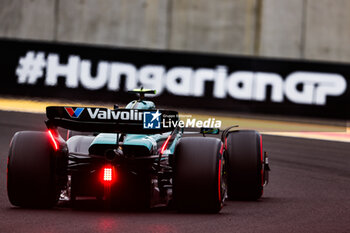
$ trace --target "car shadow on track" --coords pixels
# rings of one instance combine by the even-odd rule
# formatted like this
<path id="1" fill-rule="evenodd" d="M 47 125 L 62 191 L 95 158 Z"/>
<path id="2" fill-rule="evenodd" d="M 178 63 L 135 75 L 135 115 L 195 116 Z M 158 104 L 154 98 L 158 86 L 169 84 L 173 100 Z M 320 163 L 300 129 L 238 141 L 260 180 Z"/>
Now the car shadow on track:
<path id="1" fill-rule="evenodd" d="M 136 214 L 157 213 L 169 215 L 186 215 L 190 216 L 197 215 L 213 215 L 212 213 L 200 212 L 179 212 L 171 206 L 163 206 L 151 208 L 140 208 L 136 206 L 110 206 L 107 202 L 99 200 L 91 199 L 85 200 L 78 200 L 72 205 L 67 202 L 59 202 L 57 206 L 51 209 L 40 209 L 26 208 L 10 207 L 9 210 L 11 211 L 26 212 L 30 213 L 37 212 L 61 212 L 82 213 L 80 212 L 93 213 L 101 213 Z M 257 201 L 227 201 L 222 209 L 218 215 L 236 215 L 240 212 L 244 210 L 250 210 L 252 209 L 257 210 L 261 209 L 262 210 L 269 206 L 277 204 L 283 202 L 283 200 L 278 200 L 274 198 L 262 198 Z"/>

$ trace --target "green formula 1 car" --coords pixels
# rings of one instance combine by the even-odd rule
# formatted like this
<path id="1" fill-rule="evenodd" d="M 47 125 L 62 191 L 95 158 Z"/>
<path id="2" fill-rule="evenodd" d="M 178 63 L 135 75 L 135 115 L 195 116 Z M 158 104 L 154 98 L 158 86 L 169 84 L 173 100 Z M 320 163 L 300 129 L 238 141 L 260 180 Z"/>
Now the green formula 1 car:
<path id="1" fill-rule="evenodd" d="M 131 92 L 139 94 L 140 98 L 131 102 L 124 108 L 113 107 L 114 109 L 86 107 L 47 107 L 46 114 L 48 119 L 45 123 L 48 129 L 46 132 L 26 131 L 17 132 L 11 141 L 8 159 L 7 187 L 9 200 L 14 206 L 38 208 L 49 208 L 57 205 L 59 200 L 74 204 L 82 197 L 94 197 L 111 206 L 138 207 L 147 208 L 159 206 L 171 206 L 180 211 L 210 212 L 215 213 L 220 211 L 226 199 L 237 199 L 254 200 L 259 199 L 268 180 L 268 162 L 262 146 L 262 137 L 258 132 L 249 130 L 235 130 L 231 127 L 222 131 L 215 128 L 200 128 L 197 133 L 185 130 L 178 125 L 179 117 L 176 111 L 156 109 L 154 102 L 143 99 L 145 94 L 152 94 L 156 91 L 140 89 Z M 62 129 L 68 129 L 68 135 L 66 140 L 61 137 Z"/>

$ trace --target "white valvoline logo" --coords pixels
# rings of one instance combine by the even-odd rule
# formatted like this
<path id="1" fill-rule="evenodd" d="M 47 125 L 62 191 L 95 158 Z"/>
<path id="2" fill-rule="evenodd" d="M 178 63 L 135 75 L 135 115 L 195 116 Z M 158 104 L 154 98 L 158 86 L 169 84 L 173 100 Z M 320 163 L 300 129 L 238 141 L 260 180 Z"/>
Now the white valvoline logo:
<path id="1" fill-rule="evenodd" d="M 105 109 L 93 108 L 95 109 L 90 108 L 86 108 L 89 115 L 91 119 L 95 119 L 110 120 L 110 119 L 115 120 L 131 120 L 140 121 L 142 120 L 143 112 L 139 112 L 138 110 L 115 110 Z"/>
<path id="2" fill-rule="evenodd" d="M 91 76 L 91 60 L 82 60 L 79 56 L 69 55 L 67 64 L 61 64 L 59 54 L 48 54 L 46 59 L 44 52 L 29 51 L 25 56 L 20 58 L 16 73 L 18 77 L 17 83 L 35 85 L 38 80 L 44 76 L 44 71 L 46 67 L 45 86 L 57 86 L 59 77 L 65 78 L 65 85 L 69 88 L 76 88 L 80 85 L 88 90 L 98 90 L 105 87 L 110 91 L 119 91 L 122 77 L 125 77 L 125 91 L 135 88 L 140 84 L 145 88 L 157 90 L 157 96 L 165 90 L 173 95 L 201 97 L 205 96 L 205 85 L 209 82 L 213 83 L 213 90 L 212 97 L 220 99 L 229 97 L 239 100 L 264 101 L 270 98 L 272 102 L 283 102 L 285 98 L 294 103 L 300 104 L 325 105 L 329 96 L 340 96 L 346 91 L 347 85 L 345 78 L 341 74 L 301 71 L 297 71 L 290 74 L 284 79 L 278 73 L 264 72 L 240 71 L 228 73 L 228 68 L 224 66 L 218 66 L 214 68 L 202 68 L 194 69 L 190 67 L 174 67 L 168 70 L 163 65 L 145 65 L 139 68 L 130 63 L 100 61 L 97 65 L 97 71 L 95 76 Z M 267 97 L 267 90 L 270 86 L 272 95 Z"/>

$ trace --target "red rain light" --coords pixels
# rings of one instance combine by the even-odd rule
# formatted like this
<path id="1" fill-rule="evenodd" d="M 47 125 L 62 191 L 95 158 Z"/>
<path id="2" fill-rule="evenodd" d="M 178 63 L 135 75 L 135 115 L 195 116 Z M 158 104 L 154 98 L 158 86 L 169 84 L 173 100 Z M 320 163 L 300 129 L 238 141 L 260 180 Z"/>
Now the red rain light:
<path id="1" fill-rule="evenodd" d="M 50 129 L 49 131 L 48 129 L 48 133 L 50 137 L 52 145 L 53 145 L 55 150 L 57 151 L 59 147 L 58 148 L 58 144 L 53 136 L 53 134 Z"/>
<path id="2" fill-rule="evenodd" d="M 112 168 L 110 167 L 107 168 L 106 166 L 104 169 L 103 175 L 104 173 L 103 178 L 104 181 L 110 181 L 108 182 L 112 181 L 113 177 L 113 175 Z"/>
<path id="3" fill-rule="evenodd" d="M 102 183 L 106 184 L 110 184 L 116 181 L 117 177 L 117 175 L 116 170 L 114 166 L 110 164 L 109 164 L 107 165 L 106 165 L 102 168 L 101 173 L 100 180 L 101 178 Z"/>

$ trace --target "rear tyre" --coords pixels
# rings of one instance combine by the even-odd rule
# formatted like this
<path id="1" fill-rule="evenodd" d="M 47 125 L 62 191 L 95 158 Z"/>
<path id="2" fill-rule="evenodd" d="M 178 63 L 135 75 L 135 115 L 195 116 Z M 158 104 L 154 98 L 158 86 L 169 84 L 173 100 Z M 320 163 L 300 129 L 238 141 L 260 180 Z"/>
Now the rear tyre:
<path id="1" fill-rule="evenodd" d="M 187 138 L 182 138 L 176 146 L 174 160 L 175 158 L 174 175 L 174 195 L 175 207 L 180 211 L 185 211 L 196 212 L 201 211 L 215 213 L 219 212 L 223 205 L 223 203 L 226 193 L 226 183 L 222 176 L 224 161 L 221 152 L 222 142 L 216 138 L 192 137 Z"/>
<path id="2" fill-rule="evenodd" d="M 48 208 L 52 207 L 57 203 L 60 192 L 60 184 L 61 180 L 58 176 L 59 170 L 63 165 L 64 161 L 58 161 L 59 156 L 54 150 L 47 133 L 43 132 L 27 131 L 22 131 L 16 133 L 11 141 L 8 160 L 7 189 L 8 193 L 8 197 L 12 205 L 23 207 L 42 208 Z"/>
<path id="3" fill-rule="evenodd" d="M 258 132 L 251 130 L 241 130 L 239 131 L 232 131 L 227 135 L 226 146 L 226 152 L 228 167 L 227 185 L 228 191 L 228 198 L 232 200 L 234 199 L 239 200 L 257 200 L 262 196 L 263 190 L 263 160 L 261 136 Z"/>

